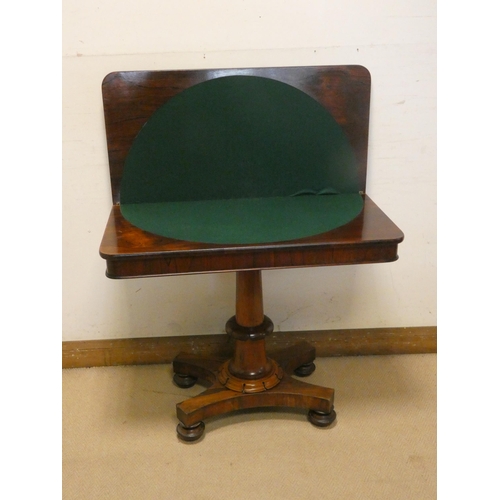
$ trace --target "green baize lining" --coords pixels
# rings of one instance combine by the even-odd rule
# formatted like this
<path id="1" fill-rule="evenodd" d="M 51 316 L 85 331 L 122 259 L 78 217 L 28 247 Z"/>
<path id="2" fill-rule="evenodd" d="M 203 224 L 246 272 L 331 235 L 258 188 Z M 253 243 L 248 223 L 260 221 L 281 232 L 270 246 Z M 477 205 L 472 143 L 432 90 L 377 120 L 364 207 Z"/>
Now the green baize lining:
<path id="1" fill-rule="evenodd" d="M 243 198 L 236 199 L 122 204 L 121 209 L 123 215 L 128 221 L 144 230 L 166 237 L 187 241 L 220 244 L 251 244 L 293 240 L 323 233 L 345 224 L 357 216 L 363 208 L 363 198 L 358 194 L 339 194 L 307 195 L 303 194 L 289 197 Z"/>

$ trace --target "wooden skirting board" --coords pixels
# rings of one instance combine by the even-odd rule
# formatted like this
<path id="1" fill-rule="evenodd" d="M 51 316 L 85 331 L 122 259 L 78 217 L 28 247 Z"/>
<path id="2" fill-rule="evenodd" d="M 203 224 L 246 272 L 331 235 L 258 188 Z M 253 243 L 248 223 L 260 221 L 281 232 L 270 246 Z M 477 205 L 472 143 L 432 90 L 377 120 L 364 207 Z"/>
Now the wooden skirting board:
<path id="1" fill-rule="evenodd" d="M 232 345 L 229 337 L 224 334 L 206 335 L 79 341 L 67 341 L 62 343 L 62 368 L 80 368 L 85 367 L 171 363 L 178 353 L 183 352 L 215 357 L 231 357 Z M 275 332 L 268 336 L 266 340 L 268 353 L 272 356 L 273 351 L 292 345 L 301 340 L 306 340 L 315 347 L 317 357 L 400 354 L 437 353 L 437 327 L 433 326 L 416 327 L 378 328 L 285 332 Z"/>

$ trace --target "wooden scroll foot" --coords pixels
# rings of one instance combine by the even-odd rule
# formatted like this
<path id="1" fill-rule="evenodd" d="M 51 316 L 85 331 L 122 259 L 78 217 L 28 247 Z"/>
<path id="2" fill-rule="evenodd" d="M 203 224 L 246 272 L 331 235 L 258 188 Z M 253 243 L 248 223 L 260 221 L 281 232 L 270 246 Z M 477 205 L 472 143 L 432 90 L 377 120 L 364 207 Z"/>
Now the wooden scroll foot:
<path id="1" fill-rule="evenodd" d="M 276 352 L 269 364 L 279 373 L 280 381 L 268 389 L 265 382 L 271 375 L 267 374 L 259 379 L 252 379 L 252 387 L 258 385 L 262 378 L 262 392 L 247 392 L 233 383 L 225 385 L 222 374 L 227 373 L 227 363 L 220 360 L 210 360 L 189 354 L 179 354 L 173 364 L 175 376 L 197 378 L 209 386 L 206 391 L 177 405 L 177 416 L 180 422 L 177 431 L 180 438 L 186 441 L 194 441 L 200 438 L 204 429 L 203 421 L 208 418 L 244 409 L 272 407 L 282 407 L 309 410 L 309 421 L 317 426 L 324 427 L 335 421 L 335 412 L 333 408 L 334 390 L 302 382 L 292 377 L 296 369 L 305 365 L 305 370 L 310 372 L 315 353 L 314 347 L 303 341 L 295 346 Z"/>

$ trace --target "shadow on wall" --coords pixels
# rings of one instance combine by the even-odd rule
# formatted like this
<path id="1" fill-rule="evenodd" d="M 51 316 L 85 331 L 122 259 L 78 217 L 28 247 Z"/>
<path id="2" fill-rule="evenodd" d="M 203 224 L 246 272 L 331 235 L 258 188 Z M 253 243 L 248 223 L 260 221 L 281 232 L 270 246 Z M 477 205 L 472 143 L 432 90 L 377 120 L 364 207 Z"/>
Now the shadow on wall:
<path id="1" fill-rule="evenodd" d="M 266 314 L 274 321 L 275 331 L 286 331 L 309 330 L 312 324 L 316 325 L 313 329 L 335 329 L 338 322 L 347 323 L 354 322 L 355 318 L 350 319 L 359 309 L 357 278 L 360 266 L 337 266 L 332 267 L 304 268 L 267 271 L 263 273 L 264 303 Z"/>
<path id="2" fill-rule="evenodd" d="M 119 334 L 121 338 L 195 335 L 223 333 L 226 321 L 234 314 L 235 290 L 235 273 L 216 274 L 176 276 L 167 276 L 161 279 L 140 278 L 131 280 L 115 280 L 116 292 L 114 296 L 114 310 L 121 311 L 123 317 L 119 320 L 125 330 Z"/>
<path id="3" fill-rule="evenodd" d="M 104 323 L 112 325 L 113 334 L 108 338 L 133 338 L 219 334 L 225 333 L 225 322 L 235 314 L 235 272 L 198 275 L 167 276 L 161 279 L 139 278 L 131 280 L 108 280 L 107 286 L 110 305 L 106 309 L 107 318 Z M 348 266 L 269 270 L 263 271 L 263 288 L 264 312 L 274 322 L 274 332 L 285 331 L 324 330 L 343 328 L 366 328 L 368 317 L 372 327 L 386 326 L 383 315 L 387 307 L 386 301 L 387 287 L 393 285 L 388 277 L 381 284 L 379 275 L 385 273 L 373 266 L 354 266 Z"/>

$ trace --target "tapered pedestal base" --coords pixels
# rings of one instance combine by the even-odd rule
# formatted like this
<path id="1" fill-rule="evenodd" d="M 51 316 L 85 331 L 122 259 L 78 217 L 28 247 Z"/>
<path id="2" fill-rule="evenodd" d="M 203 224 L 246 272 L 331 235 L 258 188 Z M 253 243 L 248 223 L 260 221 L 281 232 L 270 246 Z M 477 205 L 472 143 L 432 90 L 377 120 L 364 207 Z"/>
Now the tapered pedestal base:
<path id="1" fill-rule="evenodd" d="M 333 408 L 334 390 L 305 383 L 295 379 L 290 375 L 307 376 L 314 371 L 315 348 L 305 341 L 275 353 L 272 359 L 267 356 L 264 338 L 273 331 L 273 323 L 263 312 L 262 280 L 260 271 L 239 271 L 236 276 L 236 315 L 229 319 L 226 325 L 226 331 L 234 341 L 234 356 L 229 360 L 214 360 L 188 354 L 179 354 L 173 362 L 174 380 L 179 387 L 190 387 L 199 379 L 209 385 L 208 389 L 201 394 L 177 405 L 177 415 L 180 422 L 177 431 L 180 438 L 186 441 L 195 441 L 204 434 L 204 419 L 238 410 L 255 408 L 274 407 L 296 408 L 309 410 L 309 421 L 315 425 L 324 427 L 336 420 Z"/>

